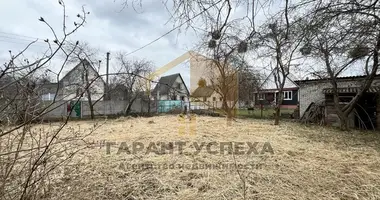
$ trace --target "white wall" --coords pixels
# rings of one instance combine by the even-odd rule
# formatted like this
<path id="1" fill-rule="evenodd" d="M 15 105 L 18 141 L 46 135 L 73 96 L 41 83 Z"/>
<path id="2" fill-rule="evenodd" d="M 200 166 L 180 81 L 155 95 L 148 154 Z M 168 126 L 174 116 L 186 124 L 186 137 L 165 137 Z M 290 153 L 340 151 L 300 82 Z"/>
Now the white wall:
<path id="1" fill-rule="evenodd" d="M 101 101 L 97 102 L 94 106 L 94 115 L 111 115 L 123 113 L 128 104 L 127 101 L 114 101 Z M 53 103 L 50 101 L 42 101 L 39 108 L 47 108 L 43 117 L 44 119 L 53 118 L 59 118 L 66 117 L 68 113 L 67 110 L 67 106 L 69 103 L 69 101 L 57 101 Z M 148 112 L 148 107 L 147 102 L 141 102 L 141 99 L 136 99 L 132 106 L 131 111 L 137 113 L 144 112 Z M 91 113 L 88 101 L 81 101 L 81 113 L 83 117 L 87 117 L 91 115 Z M 72 110 L 71 116 L 75 117 L 76 113 Z M 154 107 L 151 107 L 152 112 L 154 111 Z"/>
<path id="2" fill-rule="evenodd" d="M 300 116 L 302 116 L 306 110 L 309 105 L 313 102 L 315 103 L 319 102 L 323 102 L 325 99 L 325 94 L 323 93 L 323 89 L 328 88 L 332 88 L 332 85 L 327 81 L 311 81 L 307 83 L 300 83 L 299 92 L 299 96 L 300 102 L 299 100 L 300 110 Z M 357 87 L 361 85 L 361 82 L 357 81 L 349 80 L 347 81 L 339 81 L 338 84 L 338 88 L 351 87 Z M 372 84 L 374 87 L 374 85 L 378 85 L 380 84 L 380 80 L 374 80 Z"/>
<path id="3" fill-rule="evenodd" d="M 184 101 L 188 101 L 188 97 L 186 87 L 184 83 L 180 77 L 178 76 L 173 85 L 174 87 L 178 84 L 180 84 L 181 89 L 180 87 L 180 89 L 176 89 L 182 94 L 177 94 L 176 97 L 177 95 L 177 100 L 181 100 L 181 96 L 185 96 L 185 97 Z"/>
<path id="4" fill-rule="evenodd" d="M 71 73 L 62 80 L 61 79 L 62 87 L 61 85 L 62 88 L 60 92 L 60 95 L 62 95 L 64 100 L 68 100 L 73 99 L 78 96 L 77 95 L 77 90 L 78 88 L 82 88 L 82 92 L 83 91 L 87 84 L 85 76 L 83 81 L 83 79 L 82 73 L 83 74 L 87 74 L 83 71 L 85 70 L 83 66 L 79 65 L 79 66 L 75 67 Z M 91 94 L 91 99 L 94 101 L 101 99 L 104 93 L 104 83 L 93 68 L 88 65 L 86 67 L 88 75 L 88 82 L 92 84 L 89 88 L 89 90 Z M 82 99 L 87 101 L 87 92 L 84 92 Z"/>
<path id="5" fill-rule="evenodd" d="M 187 94 L 186 86 L 185 85 L 183 81 L 182 83 L 181 77 L 180 79 L 179 75 L 171 87 L 174 87 L 176 92 L 177 93 L 176 96 L 177 100 L 181 100 L 181 96 L 185 96 L 184 101 L 189 101 Z M 171 100 L 171 96 L 167 94 L 159 94 L 159 100 Z M 176 84 L 180 84 L 180 89 L 175 88 L 178 85 Z M 157 97 L 152 97 L 152 99 L 155 99 Z M 180 93 L 177 92 L 178 90 Z"/>

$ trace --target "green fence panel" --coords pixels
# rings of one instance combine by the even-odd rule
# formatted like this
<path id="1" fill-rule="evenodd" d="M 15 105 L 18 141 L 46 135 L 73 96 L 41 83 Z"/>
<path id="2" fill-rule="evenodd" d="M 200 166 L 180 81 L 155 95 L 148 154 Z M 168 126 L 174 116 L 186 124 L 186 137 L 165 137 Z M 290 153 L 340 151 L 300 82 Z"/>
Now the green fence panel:
<path id="1" fill-rule="evenodd" d="M 158 112 L 163 113 L 168 112 L 174 109 L 180 108 L 180 109 L 182 108 L 182 104 L 183 104 L 181 100 L 162 100 L 158 101 Z"/>

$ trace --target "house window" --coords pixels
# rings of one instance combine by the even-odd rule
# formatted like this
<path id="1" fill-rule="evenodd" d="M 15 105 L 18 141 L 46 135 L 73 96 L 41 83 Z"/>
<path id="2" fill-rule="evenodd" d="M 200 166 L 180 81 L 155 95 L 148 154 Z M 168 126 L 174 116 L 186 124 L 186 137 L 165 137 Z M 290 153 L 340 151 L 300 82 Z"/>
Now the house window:
<path id="1" fill-rule="evenodd" d="M 185 97 L 183 96 L 181 96 L 181 100 L 184 101 L 185 101 Z"/>
<path id="2" fill-rule="evenodd" d="M 292 100 L 292 91 L 284 91 L 283 94 L 283 99 L 286 100 Z"/>
<path id="3" fill-rule="evenodd" d="M 216 101 L 216 97 L 213 97 L 213 101 Z"/>
<path id="4" fill-rule="evenodd" d="M 222 101 L 223 100 L 221 96 L 219 99 L 219 101 Z"/>
<path id="5" fill-rule="evenodd" d="M 42 96 L 42 100 L 45 101 L 50 101 L 54 99 L 55 95 L 54 93 L 46 93 L 48 94 L 43 94 Z"/>
<path id="6" fill-rule="evenodd" d="M 203 97 L 203 102 L 206 102 L 207 101 L 207 97 Z"/>
<path id="7" fill-rule="evenodd" d="M 259 93 L 258 95 L 258 99 L 261 100 L 265 99 L 265 93 Z"/>

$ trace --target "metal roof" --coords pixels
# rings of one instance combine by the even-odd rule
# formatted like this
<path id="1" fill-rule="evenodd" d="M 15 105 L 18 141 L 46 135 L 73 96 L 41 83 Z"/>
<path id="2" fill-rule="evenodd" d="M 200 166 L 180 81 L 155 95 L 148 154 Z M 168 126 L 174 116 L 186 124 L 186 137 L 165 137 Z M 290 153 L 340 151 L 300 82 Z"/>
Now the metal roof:
<path id="1" fill-rule="evenodd" d="M 297 84 L 309 82 L 313 82 L 315 81 L 317 82 L 328 81 L 331 79 L 329 78 L 317 78 L 315 79 L 299 80 L 297 80 L 293 81 L 297 83 Z M 362 79 L 367 77 L 367 75 L 359 75 L 355 76 L 345 76 L 335 78 L 338 80 L 347 80 L 358 79 Z M 375 79 L 380 77 L 380 74 L 376 74 L 375 77 Z"/>
<path id="2" fill-rule="evenodd" d="M 357 93 L 360 89 L 360 87 L 346 87 L 344 88 L 337 88 L 339 94 L 340 93 Z M 374 86 L 372 87 L 371 87 L 365 92 L 370 93 L 375 93 L 380 92 L 380 86 Z M 324 90 L 323 88 L 323 93 L 328 94 L 332 94 L 333 92 L 333 88 L 325 88 Z"/>

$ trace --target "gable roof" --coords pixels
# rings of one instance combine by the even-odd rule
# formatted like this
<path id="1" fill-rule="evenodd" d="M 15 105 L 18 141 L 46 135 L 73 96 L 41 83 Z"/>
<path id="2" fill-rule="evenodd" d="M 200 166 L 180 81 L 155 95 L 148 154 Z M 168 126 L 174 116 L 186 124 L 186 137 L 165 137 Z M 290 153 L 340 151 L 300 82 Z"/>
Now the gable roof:
<path id="1" fill-rule="evenodd" d="M 99 74 L 92 65 L 87 59 L 82 59 L 80 63 L 79 63 L 65 75 L 61 78 L 59 82 L 60 82 L 70 75 L 70 74 L 74 72 L 75 70 L 76 69 L 83 66 L 83 64 L 86 65 L 86 64 L 95 72 L 98 77 L 99 75 L 99 79 L 105 84 L 105 82 L 103 78 Z"/>
<path id="2" fill-rule="evenodd" d="M 180 73 L 175 73 L 177 74 L 174 74 L 166 76 L 162 76 L 159 80 L 154 89 L 152 92 L 154 94 L 156 94 L 158 90 L 159 92 L 159 94 L 168 94 L 169 92 L 171 88 L 172 90 L 173 85 L 177 78 L 179 76 L 182 82 L 185 87 L 187 95 L 189 94 L 189 92 L 186 86 Z"/>
<path id="3" fill-rule="evenodd" d="M 214 89 L 210 87 L 206 87 L 208 86 L 204 87 L 199 87 L 193 92 L 191 96 L 194 97 L 209 97 L 214 93 Z"/>
<path id="4" fill-rule="evenodd" d="M 274 78 L 274 74 L 276 69 L 273 69 L 271 72 L 260 86 L 261 90 L 265 90 L 278 89 Z M 285 80 L 284 88 L 298 88 L 298 84 L 291 79 L 292 75 L 290 73 Z M 282 76 L 281 74 L 280 72 L 280 76 Z"/>

